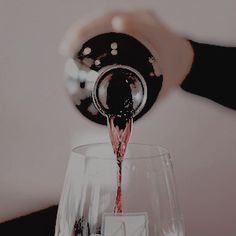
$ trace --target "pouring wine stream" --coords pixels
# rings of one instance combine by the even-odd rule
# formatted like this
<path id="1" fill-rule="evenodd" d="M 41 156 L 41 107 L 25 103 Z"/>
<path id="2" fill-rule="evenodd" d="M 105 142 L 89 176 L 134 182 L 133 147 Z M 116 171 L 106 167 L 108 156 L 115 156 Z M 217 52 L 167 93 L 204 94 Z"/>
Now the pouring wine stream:
<path id="1" fill-rule="evenodd" d="M 110 137 L 113 149 L 117 159 L 118 171 L 118 180 L 116 198 L 114 210 L 114 213 L 123 213 L 122 191 L 122 165 L 125 155 L 126 150 L 132 130 L 133 123 L 133 119 L 132 117 L 126 121 L 125 120 L 125 125 L 124 129 L 119 127 L 118 124 L 116 127 L 115 123 L 115 119 L 117 118 L 109 117 L 108 117 Z"/>
<path id="2" fill-rule="evenodd" d="M 110 138 L 114 153 L 117 159 L 118 172 L 117 177 L 117 188 L 115 205 L 114 209 L 114 213 L 117 214 L 123 213 L 122 192 L 122 164 L 124 159 L 127 146 L 131 135 L 133 124 L 133 118 L 143 107 L 146 101 L 145 96 L 146 91 L 145 82 L 140 74 L 131 68 L 119 65 L 121 66 L 116 66 L 109 69 L 105 72 L 101 74 L 94 87 L 93 96 L 95 105 L 102 114 L 106 116 L 108 125 Z"/>

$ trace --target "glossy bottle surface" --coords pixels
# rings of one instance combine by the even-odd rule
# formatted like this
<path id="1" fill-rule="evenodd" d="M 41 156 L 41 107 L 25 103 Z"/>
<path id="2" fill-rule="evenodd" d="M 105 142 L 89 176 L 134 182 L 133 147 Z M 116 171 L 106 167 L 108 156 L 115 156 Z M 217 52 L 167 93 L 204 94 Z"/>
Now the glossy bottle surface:
<path id="1" fill-rule="evenodd" d="M 152 106 L 156 101 L 162 85 L 162 75 L 155 74 L 153 64 L 155 59 L 150 52 L 144 45 L 134 38 L 128 35 L 119 33 L 107 33 L 96 36 L 85 42 L 79 51 L 75 54 L 73 58 L 69 59 L 66 65 L 67 85 L 68 90 L 73 103 L 76 107 L 84 116 L 93 121 L 100 124 L 106 125 L 107 121 L 105 115 L 110 114 L 117 115 L 125 110 L 133 113 L 134 121 L 143 116 Z M 128 110 L 125 108 L 132 107 Z"/>

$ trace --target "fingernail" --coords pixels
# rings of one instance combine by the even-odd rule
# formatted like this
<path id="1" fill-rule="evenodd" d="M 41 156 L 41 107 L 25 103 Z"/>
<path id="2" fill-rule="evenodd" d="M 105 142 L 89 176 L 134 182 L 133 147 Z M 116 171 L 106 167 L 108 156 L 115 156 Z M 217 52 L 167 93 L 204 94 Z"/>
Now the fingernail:
<path id="1" fill-rule="evenodd" d="M 123 31 L 124 29 L 124 25 L 122 17 L 118 16 L 116 16 L 112 18 L 112 22 L 111 22 L 113 30 L 119 32 Z"/>

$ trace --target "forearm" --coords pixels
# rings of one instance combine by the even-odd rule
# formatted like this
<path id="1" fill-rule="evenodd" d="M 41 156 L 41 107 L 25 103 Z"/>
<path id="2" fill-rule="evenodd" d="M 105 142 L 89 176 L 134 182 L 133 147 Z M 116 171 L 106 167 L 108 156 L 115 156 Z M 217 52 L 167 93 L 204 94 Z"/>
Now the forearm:
<path id="1" fill-rule="evenodd" d="M 236 109 L 236 88 L 235 84 L 236 76 L 236 70 L 234 64 L 236 64 L 236 48 L 228 47 L 224 47 L 205 44 L 190 41 L 194 51 L 194 58 L 191 70 L 184 81 L 182 82 L 181 86 L 184 90 L 192 93 L 198 95 L 208 98 L 220 104 L 233 109 Z"/>

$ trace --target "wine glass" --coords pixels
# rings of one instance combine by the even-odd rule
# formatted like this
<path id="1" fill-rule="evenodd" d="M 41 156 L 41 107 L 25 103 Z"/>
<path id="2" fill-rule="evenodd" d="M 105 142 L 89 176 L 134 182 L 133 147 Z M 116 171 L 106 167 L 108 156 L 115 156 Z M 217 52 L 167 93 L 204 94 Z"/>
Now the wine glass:
<path id="1" fill-rule="evenodd" d="M 117 182 L 117 162 L 110 143 L 96 143 L 77 147 L 72 150 L 71 156 L 69 161 L 62 193 L 59 206 L 56 224 L 55 236 L 87 236 L 91 235 L 114 236 L 184 236 L 184 229 L 183 218 L 180 211 L 176 194 L 176 187 L 171 156 L 166 149 L 158 146 L 143 144 L 129 144 L 126 153 L 123 163 L 122 172 L 122 189 L 123 213 L 119 214 L 114 214 L 114 208 L 116 196 Z"/>

